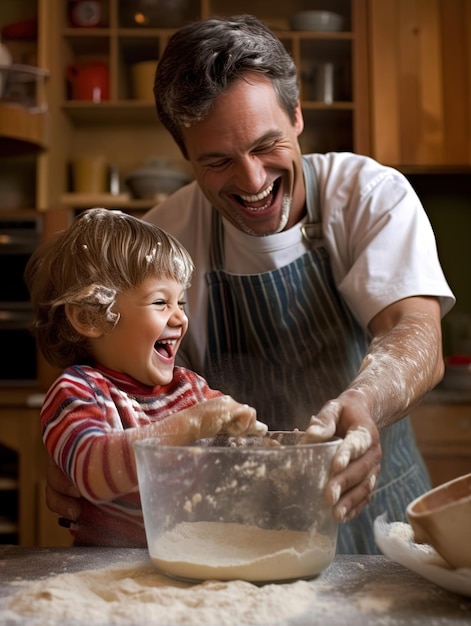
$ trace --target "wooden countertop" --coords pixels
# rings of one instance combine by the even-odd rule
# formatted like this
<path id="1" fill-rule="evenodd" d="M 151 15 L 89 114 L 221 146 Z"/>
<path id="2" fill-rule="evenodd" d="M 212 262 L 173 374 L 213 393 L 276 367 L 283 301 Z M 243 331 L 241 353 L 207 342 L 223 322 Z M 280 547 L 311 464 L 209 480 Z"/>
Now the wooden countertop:
<path id="1" fill-rule="evenodd" d="M 298 626 L 406 626 L 457 626 L 471 623 L 471 598 L 450 593 L 383 556 L 337 556 L 332 564 L 317 578 L 309 582 L 313 590 L 313 600 L 308 610 L 289 619 L 280 621 L 275 614 L 266 622 L 267 626 L 283 625 Z M 2 546 L 0 550 L 0 623 L 17 624 L 24 626 L 44 624 L 39 614 L 34 617 L 23 617 L 18 621 L 4 621 L 2 615 L 9 596 L 19 592 L 25 580 L 35 581 L 49 576 L 105 567 L 149 562 L 147 550 L 133 549 L 89 548 L 26 548 L 15 546 Z M 200 624 L 191 621 L 192 611 L 186 617 L 185 625 Z M 48 626 L 57 626 L 64 623 L 59 618 L 57 622 L 47 621 Z M 80 625 L 80 606 L 74 624 Z M 237 613 L 237 605 L 232 608 Z M 220 623 L 230 623 L 222 619 Z M 169 622 L 164 626 L 174 626 Z"/>
<path id="2" fill-rule="evenodd" d="M 0 388 L 0 407 L 31 408 L 40 408 L 45 394 L 37 387 L 6 387 L 4 388 Z"/>
<path id="3" fill-rule="evenodd" d="M 38 387 L 5 387 L 0 389 L 0 408 L 29 409 L 40 409 L 45 395 Z"/>

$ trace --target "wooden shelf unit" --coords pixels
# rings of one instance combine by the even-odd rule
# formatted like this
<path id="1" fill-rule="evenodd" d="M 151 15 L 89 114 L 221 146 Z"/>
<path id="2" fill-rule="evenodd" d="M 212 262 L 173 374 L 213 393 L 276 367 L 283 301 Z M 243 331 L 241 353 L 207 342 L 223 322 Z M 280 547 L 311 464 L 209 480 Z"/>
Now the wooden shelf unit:
<path id="1" fill-rule="evenodd" d="M 131 68 L 134 63 L 151 59 L 157 61 L 174 30 L 186 21 L 217 15 L 252 13 L 264 20 L 280 38 L 292 56 L 300 72 L 302 105 L 305 118 L 305 129 L 300 140 L 304 151 L 352 150 L 367 154 L 369 149 L 366 32 L 366 0 L 315 0 L 270 6 L 262 0 L 250 2 L 231 0 L 201 0 L 189 3 L 180 25 L 173 22 L 171 27 L 133 26 L 125 10 L 129 3 L 124 0 L 107 0 L 108 8 L 102 26 L 87 28 L 74 27 L 68 22 L 67 3 L 62 0 L 40 0 L 40 38 L 49 44 L 42 46 L 45 62 L 50 72 L 48 91 L 51 124 L 50 149 L 44 163 L 44 182 L 40 196 L 41 208 L 60 206 L 71 191 L 69 168 L 71 161 L 78 156 L 99 153 L 120 171 L 122 191 L 124 176 L 150 158 L 165 158 L 173 166 L 191 172 L 170 135 L 159 123 L 153 102 L 133 99 Z M 109 68 L 110 93 L 109 100 L 97 103 L 69 99 L 66 74 L 69 65 L 103 61 Z M 343 86 L 339 93 L 341 98 L 329 104 L 312 100 L 307 78 L 316 61 L 331 61 L 335 63 Z M 337 32 L 290 31 L 290 17 L 298 10 L 311 8 L 336 11 L 344 16 L 345 30 Z"/>

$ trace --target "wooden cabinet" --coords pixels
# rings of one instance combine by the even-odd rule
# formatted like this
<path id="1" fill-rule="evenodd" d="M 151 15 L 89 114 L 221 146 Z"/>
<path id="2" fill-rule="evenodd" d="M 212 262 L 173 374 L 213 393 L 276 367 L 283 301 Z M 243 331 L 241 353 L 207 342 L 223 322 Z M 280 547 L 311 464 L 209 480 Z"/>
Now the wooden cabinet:
<path id="1" fill-rule="evenodd" d="M 75 26 L 71 23 L 65 0 L 38 0 L 41 7 L 40 34 L 42 47 L 51 75 L 49 86 L 50 128 L 50 147 L 44 172 L 46 181 L 41 199 L 41 208 L 60 205 L 73 207 L 90 206 L 103 200 L 106 205 L 123 206 L 140 212 L 156 203 L 152 200 L 138 202 L 121 197 L 94 198 L 74 195 L 70 179 L 70 163 L 80 155 L 103 155 L 121 173 L 121 189 L 125 174 L 140 166 L 150 157 L 165 158 L 174 166 L 191 173 L 169 133 L 158 122 L 152 98 L 137 99 L 132 86 L 135 65 L 151 60 L 157 62 L 169 38 L 175 29 L 188 21 L 210 16 L 252 13 L 264 20 L 278 35 L 295 60 L 300 73 L 302 102 L 305 119 L 305 130 L 301 139 L 303 151 L 353 150 L 368 153 L 368 97 L 366 67 L 366 0 L 346 0 L 301 2 L 270 4 L 260 0 L 252 2 L 237 0 L 202 0 L 183 3 L 186 8 L 178 15 L 148 21 L 138 11 L 140 3 L 123 0 L 110 0 L 103 2 L 104 14 L 100 24 L 87 28 Z M 109 75 L 109 98 L 96 102 L 76 99 L 65 79 L 69 68 L 96 62 L 105 64 Z M 344 29 L 339 32 L 322 32 L 290 30 L 290 17 L 299 10 L 312 9 L 334 10 L 344 17 Z M 334 64 L 336 87 L 333 101 L 324 102 L 317 99 L 310 82 L 317 62 Z"/>
<path id="2" fill-rule="evenodd" d="M 2 515 L 14 525 L 16 538 L 20 545 L 36 545 L 35 527 L 36 466 L 35 461 L 39 431 L 39 418 L 38 411 L 26 408 L 8 406 L 0 408 L 0 442 L 11 454 L 14 461 L 10 470 L 10 478 L 16 482 L 17 492 L 16 511 L 13 505 L 9 511 L 2 511 Z M 8 455 L 4 454 L 3 459 Z"/>
<path id="3" fill-rule="evenodd" d="M 395 166 L 471 167 L 471 0 L 368 0 L 368 16 L 370 51 L 371 104 L 371 155 L 381 162 Z"/>
<path id="4" fill-rule="evenodd" d="M 1 390 L 0 396 L 0 494 L 2 507 L 0 511 L 0 543 L 2 539 L 2 527 L 9 542 L 26 546 L 71 545 L 71 535 L 57 524 L 57 516 L 46 509 L 44 492 L 47 457 L 41 438 L 39 411 L 38 404 L 41 400 L 36 395 L 35 390 Z M 2 477 L 2 471 L 5 467 L 5 461 L 9 461 L 7 471 Z"/>
<path id="5" fill-rule="evenodd" d="M 438 485 L 458 476 L 471 472 L 471 403 L 457 403 L 431 402 L 425 401 L 412 412 L 411 418 L 417 441 L 428 467 L 433 485 Z"/>

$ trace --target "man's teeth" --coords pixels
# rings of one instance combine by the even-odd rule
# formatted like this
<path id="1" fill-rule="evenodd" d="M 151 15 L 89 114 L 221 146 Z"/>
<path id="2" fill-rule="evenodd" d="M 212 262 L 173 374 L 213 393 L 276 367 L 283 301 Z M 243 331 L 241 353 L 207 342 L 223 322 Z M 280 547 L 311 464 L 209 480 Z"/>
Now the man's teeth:
<path id="1" fill-rule="evenodd" d="M 263 191 L 257 194 L 251 195 L 240 195 L 243 201 L 247 203 L 251 203 L 256 202 L 262 200 L 271 194 L 274 185 L 272 184 Z"/>

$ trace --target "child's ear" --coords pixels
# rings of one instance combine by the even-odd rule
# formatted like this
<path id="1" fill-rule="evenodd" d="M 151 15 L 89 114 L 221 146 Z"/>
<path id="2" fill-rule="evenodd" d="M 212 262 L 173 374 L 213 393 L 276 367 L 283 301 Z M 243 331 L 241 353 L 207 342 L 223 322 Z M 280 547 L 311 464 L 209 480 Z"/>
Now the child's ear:
<path id="1" fill-rule="evenodd" d="M 102 329 L 93 325 L 88 321 L 84 319 L 82 306 L 70 303 L 65 303 L 65 312 L 68 320 L 78 334 L 91 338 L 96 338 L 104 334 Z"/>

